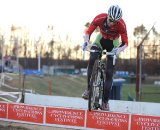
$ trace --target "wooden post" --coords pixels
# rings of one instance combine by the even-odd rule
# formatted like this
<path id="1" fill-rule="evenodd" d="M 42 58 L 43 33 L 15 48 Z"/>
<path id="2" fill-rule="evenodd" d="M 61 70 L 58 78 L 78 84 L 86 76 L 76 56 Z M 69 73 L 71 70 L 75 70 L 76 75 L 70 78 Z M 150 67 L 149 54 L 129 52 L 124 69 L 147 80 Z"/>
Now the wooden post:
<path id="1" fill-rule="evenodd" d="M 139 89 L 139 83 L 140 79 L 139 81 L 140 75 L 139 77 L 140 73 L 140 70 L 139 72 L 140 68 L 139 64 L 140 62 L 140 57 L 139 52 L 140 48 L 138 45 L 137 49 L 137 53 L 136 66 L 136 101 L 139 101 L 140 94 Z"/>
<path id="2" fill-rule="evenodd" d="M 137 47 L 137 52 L 136 67 L 136 101 L 139 101 L 140 99 L 141 94 L 140 90 L 141 80 L 141 73 L 140 68 L 141 70 L 140 65 L 141 67 L 141 62 L 140 61 L 142 57 L 140 56 L 142 56 L 141 53 L 143 53 L 139 51 L 142 51 L 141 48 L 143 44 L 144 40 L 146 40 L 150 32 L 153 28 L 155 24 L 155 22 L 152 27 L 145 36 Z"/>

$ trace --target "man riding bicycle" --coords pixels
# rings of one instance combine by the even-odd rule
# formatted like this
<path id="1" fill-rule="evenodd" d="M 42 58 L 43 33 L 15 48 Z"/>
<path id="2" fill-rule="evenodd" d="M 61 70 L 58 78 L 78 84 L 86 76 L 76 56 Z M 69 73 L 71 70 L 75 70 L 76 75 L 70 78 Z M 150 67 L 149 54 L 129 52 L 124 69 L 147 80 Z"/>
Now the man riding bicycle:
<path id="1" fill-rule="evenodd" d="M 90 45 L 90 38 L 92 34 L 97 27 L 99 27 L 100 32 L 97 36 L 91 48 L 91 50 L 101 51 L 106 49 L 109 53 L 110 51 L 114 52 L 117 55 L 122 51 L 128 46 L 128 37 L 126 27 L 126 25 L 123 19 L 122 18 L 122 12 L 121 8 L 117 5 L 114 5 L 109 8 L 108 13 L 102 13 L 98 15 L 95 17 L 86 31 L 84 37 L 84 43 L 82 48 L 84 52 L 89 43 Z M 114 67 L 113 62 L 113 56 L 109 56 L 108 54 L 107 58 L 106 67 L 105 75 L 106 74 L 105 84 L 104 93 L 104 101 L 102 104 L 102 109 L 105 110 L 109 110 L 109 105 L 108 103 L 110 91 L 113 84 L 113 71 Z M 96 53 L 90 52 L 90 56 L 88 66 L 87 74 L 88 88 L 86 89 L 82 95 L 82 97 L 87 100 L 89 95 L 90 79 L 92 72 L 93 66 L 95 61 L 98 57 L 99 53 Z"/>

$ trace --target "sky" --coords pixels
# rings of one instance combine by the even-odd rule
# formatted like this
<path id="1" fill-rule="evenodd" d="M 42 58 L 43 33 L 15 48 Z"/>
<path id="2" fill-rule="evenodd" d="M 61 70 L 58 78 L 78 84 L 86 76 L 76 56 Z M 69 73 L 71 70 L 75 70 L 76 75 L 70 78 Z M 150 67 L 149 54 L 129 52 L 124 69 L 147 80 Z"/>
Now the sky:
<path id="1" fill-rule="evenodd" d="M 155 27 L 160 30 L 160 15 L 159 0 L 1 0 L 0 17 L 0 28 L 6 28 L 12 24 L 26 26 L 33 30 L 38 32 L 42 32 L 46 27 L 49 24 L 54 26 L 54 30 L 61 35 L 71 34 L 74 38 L 82 38 L 85 23 L 91 22 L 96 15 L 102 13 L 106 13 L 109 7 L 114 4 L 118 4 L 122 8 L 123 14 L 123 18 L 126 23 L 129 36 L 133 34 L 134 28 L 142 24 L 149 30 L 156 21 Z"/>

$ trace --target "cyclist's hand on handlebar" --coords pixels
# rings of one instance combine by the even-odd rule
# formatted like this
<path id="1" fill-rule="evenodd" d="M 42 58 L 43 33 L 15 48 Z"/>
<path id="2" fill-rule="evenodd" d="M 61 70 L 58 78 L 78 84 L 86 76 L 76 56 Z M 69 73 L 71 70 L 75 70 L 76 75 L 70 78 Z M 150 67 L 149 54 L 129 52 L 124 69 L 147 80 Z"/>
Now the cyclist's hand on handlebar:
<path id="1" fill-rule="evenodd" d="M 89 45 L 89 42 L 84 42 L 82 46 L 82 50 L 85 51 L 86 50 L 88 45 Z"/>
<path id="2" fill-rule="evenodd" d="M 115 53 L 115 55 L 119 55 L 121 51 L 122 52 L 127 46 L 128 45 L 124 45 L 116 48 L 113 48 L 111 52 Z"/>
<path id="3" fill-rule="evenodd" d="M 119 55 L 117 53 L 118 48 L 113 48 L 111 52 L 115 54 L 115 55 Z"/>

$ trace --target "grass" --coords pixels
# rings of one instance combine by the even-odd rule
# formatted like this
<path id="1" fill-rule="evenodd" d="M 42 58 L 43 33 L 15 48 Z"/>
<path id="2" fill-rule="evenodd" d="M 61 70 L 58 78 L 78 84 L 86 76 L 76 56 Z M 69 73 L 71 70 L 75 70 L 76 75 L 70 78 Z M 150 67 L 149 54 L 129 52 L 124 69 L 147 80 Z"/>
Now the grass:
<path id="1" fill-rule="evenodd" d="M 37 93 L 45 95 L 47 95 L 51 92 L 52 95 L 64 96 L 77 97 L 81 97 L 81 95 L 86 88 L 87 84 L 87 80 L 86 77 L 82 76 L 73 76 L 65 75 L 63 76 L 46 76 L 42 77 L 30 76 L 26 76 L 25 82 L 25 86 L 23 86 L 27 89 L 31 89 Z M 152 84 L 143 84 L 142 87 L 142 92 L 141 101 L 150 102 L 156 102 L 160 103 L 160 85 L 159 87 Z M 135 84 L 128 84 L 124 83 L 122 86 L 122 100 L 128 100 L 128 95 L 131 95 L 134 99 L 136 94 L 135 91 Z M 8 81 L 7 83 L 15 87 L 23 88 L 22 87 L 22 80 L 20 86 L 19 83 L 18 76 L 16 75 L 10 75 L 14 78 L 13 79 L 12 81 Z M 11 90 L 10 89 L 6 89 L 6 87 L 2 87 L 1 89 L 7 91 Z M 51 90 L 50 87 L 50 82 L 51 84 Z"/>
<path id="2" fill-rule="evenodd" d="M 151 84 L 142 84 L 141 95 L 141 101 L 148 102 L 155 102 L 160 103 L 160 86 L 158 86 Z M 122 99 L 125 100 L 129 99 L 128 98 L 129 93 L 133 98 L 136 98 L 136 93 L 135 88 L 136 90 L 135 86 L 137 85 L 133 84 L 123 84 L 122 91 L 123 95 Z"/>

